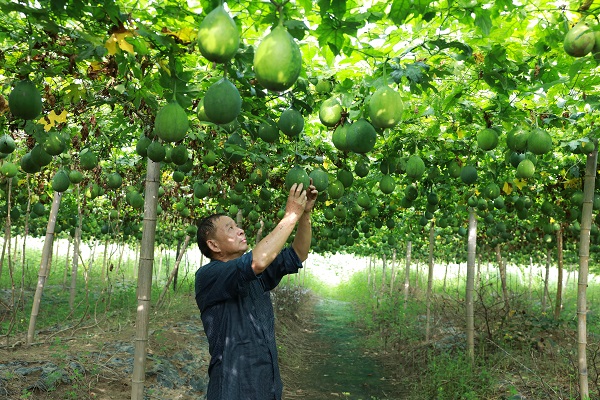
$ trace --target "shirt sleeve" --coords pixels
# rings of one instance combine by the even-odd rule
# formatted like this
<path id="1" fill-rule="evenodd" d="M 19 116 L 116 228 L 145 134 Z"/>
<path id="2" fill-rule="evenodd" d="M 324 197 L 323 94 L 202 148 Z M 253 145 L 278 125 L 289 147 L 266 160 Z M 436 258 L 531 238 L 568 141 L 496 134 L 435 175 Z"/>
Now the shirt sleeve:
<path id="1" fill-rule="evenodd" d="M 280 282 L 283 277 L 288 274 L 297 273 L 300 268 L 302 268 L 302 263 L 295 251 L 292 247 L 287 247 L 282 250 L 271 264 L 259 275 L 259 279 L 264 290 L 266 291 L 274 289 Z"/>
<path id="2" fill-rule="evenodd" d="M 252 254 L 249 252 L 236 259 L 227 262 L 213 261 L 198 270 L 196 274 L 195 288 L 196 302 L 201 312 L 212 305 L 238 297 L 247 295 L 247 283 L 257 278 L 252 269 Z"/>

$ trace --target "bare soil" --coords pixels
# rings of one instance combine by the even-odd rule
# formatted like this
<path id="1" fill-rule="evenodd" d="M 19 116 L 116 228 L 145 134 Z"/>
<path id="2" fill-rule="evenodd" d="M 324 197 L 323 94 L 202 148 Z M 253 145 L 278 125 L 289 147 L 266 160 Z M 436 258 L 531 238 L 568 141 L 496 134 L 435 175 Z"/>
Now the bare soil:
<path id="1" fill-rule="evenodd" d="M 97 321 L 89 319 L 76 328 L 59 331 L 53 329 L 42 331 L 36 335 L 36 342 L 30 347 L 25 346 L 25 334 L 11 338 L 9 346 L 0 346 L 0 364 L 14 368 L 0 368 L 0 398 L 13 400 L 30 398 L 41 399 L 85 399 L 122 400 L 131 398 L 131 377 L 133 361 L 133 346 L 135 334 L 135 320 L 117 324 L 108 317 Z M 180 385 L 176 378 L 169 382 L 174 371 L 183 371 L 191 365 L 196 366 L 198 379 L 204 379 L 209 359 L 208 348 L 193 298 L 189 296 L 190 306 L 188 311 L 160 310 L 151 316 L 146 371 L 145 393 L 147 399 L 199 399 L 203 394 L 188 384 Z M 44 369 L 54 370 L 53 365 L 64 373 L 52 387 L 48 388 L 48 379 L 44 375 Z M 26 375 L 19 374 L 24 368 L 28 368 Z M 168 374 L 165 365 L 169 365 Z"/>
<path id="2" fill-rule="evenodd" d="M 382 331 L 376 334 L 389 335 L 387 345 L 364 345 L 372 332 L 367 332 L 353 320 L 353 311 L 349 304 L 315 298 L 303 289 L 281 288 L 274 292 L 277 337 L 285 399 L 325 400 L 330 399 L 373 400 L 392 399 L 396 400 L 436 398 L 426 391 L 445 385 L 444 379 L 454 376 L 447 370 L 442 377 L 434 377 L 435 371 L 429 370 L 428 354 L 446 352 L 463 344 L 464 340 L 450 328 L 457 325 L 461 318 L 459 305 L 442 307 L 437 311 L 446 318 L 439 318 L 429 342 L 409 343 L 394 338 L 393 333 Z M 129 319 L 105 317 L 96 320 L 90 316 L 83 321 L 66 321 L 59 327 L 45 328 L 36 335 L 36 344 L 26 347 L 24 333 L 0 341 L 0 399 L 86 399 L 123 400 L 131 398 L 131 384 L 135 319 L 133 314 Z M 477 346 L 485 349 L 485 371 L 496 376 L 497 387 L 489 388 L 487 399 L 534 399 L 545 398 L 571 400 L 577 397 L 575 337 L 572 331 L 559 324 L 547 326 L 546 319 L 523 311 L 511 316 L 509 322 L 490 320 L 488 338 L 483 337 Z M 165 306 L 151 315 L 146 373 L 145 399 L 202 399 L 206 385 L 206 376 L 209 359 L 208 348 L 197 309 L 191 295 L 186 295 L 177 307 Z M 589 345 L 590 380 L 592 393 L 598 394 L 599 340 L 591 335 Z"/>

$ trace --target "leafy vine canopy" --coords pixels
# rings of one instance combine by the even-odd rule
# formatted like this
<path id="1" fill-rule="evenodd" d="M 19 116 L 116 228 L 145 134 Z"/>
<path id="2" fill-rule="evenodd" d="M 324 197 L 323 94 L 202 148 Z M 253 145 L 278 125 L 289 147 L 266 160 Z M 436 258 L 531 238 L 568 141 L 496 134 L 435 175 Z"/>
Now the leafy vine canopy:
<path id="1" fill-rule="evenodd" d="M 565 220 L 570 216 L 568 200 L 581 186 L 583 158 L 579 149 L 597 139 L 598 84 L 596 48 L 578 57 L 566 52 L 565 34 L 584 23 L 592 41 L 599 30 L 597 18 L 599 5 L 592 1 L 424 1 L 420 0 L 370 1 L 150 1 L 41 0 L 2 2 L 0 17 L 0 126 L 18 145 L 2 162 L 16 164 L 55 131 L 67 146 L 38 171 L 34 185 L 21 170 L 13 187 L 18 200 L 28 197 L 27 186 L 33 191 L 33 202 L 48 203 L 56 170 L 81 170 L 81 152 L 94 152 L 99 165 L 84 172 L 81 193 L 93 216 L 85 230 L 91 236 L 113 231 L 103 222 L 110 208 L 120 210 L 114 222 L 122 224 L 123 232 L 139 237 L 139 209 L 124 199 L 133 192 L 143 192 L 145 154 L 140 141 L 156 142 L 153 119 L 164 106 L 174 101 L 186 111 L 190 126 L 183 141 L 161 144 L 166 147 L 159 207 L 167 223 L 184 227 L 208 210 L 241 211 L 257 229 L 262 219 L 269 227 L 281 205 L 286 174 L 293 166 L 327 171 L 330 183 L 344 182 L 344 171 L 352 172 L 353 179 L 340 197 L 332 198 L 325 189 L 315 219 L 324 226 L 319 238 L 323 252 L 351 245 L 354 252 L 394 241 L 391 237 L 407 231 L 416 231 L 433 219 L 459 232 L 473 196 L 484 199 L 484 189 L 493 183 L 499 187 L 508 207 L 481 206 L 478 214 L 492 225 L 513 219 L 525 232 L 528 226 L 545 226 L 549 218 L 540 209 L 545 200 L 556 204 Z M 257 74 L 256 55 L 262 40 L 282 25 L 300 53 L 298 77 L 278 90 L 267 89 Z M 346 123 L 374 119 L 368 107 L 381 87 L 391 87 L 401 101 L 399 120 L 388 127 L 375 127 L 374 142 L 363 151 L 341 150 L 334 142 L 334 132 Z M 222 6 L 237 28 L 240 46 L 229 60 L 208 61 L 199 50 L 199 28 L 210 12 Z M 207 121 L 203 101 L 208 89 L 225 78 L 238 90 L 242 105 L 236 119 L 226 124 Z M 16 83 L 30 79 L 40 91 L 44 107 L 38 119 L 24 120 L 10 113 L 7 100 Z M 540 154 L 513 147 L 508 138 L 517 130 L 549 132 L 553 150 Z M 265 140 L 268 127 L 276 126 L 283 111 L 299 110 L 304 124 L 299 134 L 280 134 L 281 125 Z M 318 115 L 323 103 L 334 96 L 341 111 L 338 123 L 324 125 Z M 477 168 L 477 181 L 468 184 L 450 173 L 455 164 Z M 514 203 L 528 196 L 541 211 L 515 217 Z M 484 129 L 496 130 L 498 145 L 484 150 L 476 135 Z M 265 70 L 292 63 L 281 49 L 265 60 Z M 419 175 L 406 174 L 406 160 L 418 154 L 426 170 Z M 123 177 L 122 192 L 108 190 L 107 177 L 116 172 Z M 179 144 L 190 153 L 181 165 L 172 162 L 169 156 Z M 517 174 L 513 157 L 528 158 L 527 177 Z M 61 220 L 64 230 L 72 230 L 74 213 L 66 211 Z M 166 240 L 178 234 L 164 226 Z M 365 175 L 357 173 L 357 166 L 368 167 Z M 76 196 L 63 207 L 76 207 Z M 433 192 L 440 201 L 426 202 Z"/>

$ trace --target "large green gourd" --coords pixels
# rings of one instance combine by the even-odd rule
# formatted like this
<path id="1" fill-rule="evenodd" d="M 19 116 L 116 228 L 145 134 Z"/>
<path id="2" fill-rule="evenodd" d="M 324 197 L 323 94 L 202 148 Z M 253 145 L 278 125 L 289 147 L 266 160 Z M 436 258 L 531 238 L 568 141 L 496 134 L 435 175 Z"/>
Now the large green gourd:
<path id="1" fill-rule="evenodd" d="M 165 142 L 178 142 L 184 138 L 189 128 L 189 123 L 187 115 L 184 109 L 175 101 L 171 101 L 160 109 L 157 114 L 155 120 L 154 133 Z"/>
<path id="2" fill-rule="evenodd" d="M 238 29 L 234 21 L 224 8 L 223 5 L 219 5 L 207 15 L 199 26 L 198 37 L 198 43 L 201 54 L 210 61 L 220 63 L 224 63 L 234 57 L 239 47 L 240 38 Z"/>
<path id="3" fill-rule="evenodd" d="M 39 116 L 42 110 L 42 101 L 40 93 L 34 83 L 26 79 L 18 82 L 10 93 L 8 100 L 10 110 L 13 116 L 27 120 L 32 120 Z"/>
<path id="4" fill-rule="evenodd" d="M 261 41 L 256 50 L 253 63 L 256 77 L 259 83 L 267 89 L 275 91 L 284 91 L 290 88 L 296 81 L 300 73 L 302 65 L 302 59 L 299 47 L 283 25 L 278 25 Z"/>

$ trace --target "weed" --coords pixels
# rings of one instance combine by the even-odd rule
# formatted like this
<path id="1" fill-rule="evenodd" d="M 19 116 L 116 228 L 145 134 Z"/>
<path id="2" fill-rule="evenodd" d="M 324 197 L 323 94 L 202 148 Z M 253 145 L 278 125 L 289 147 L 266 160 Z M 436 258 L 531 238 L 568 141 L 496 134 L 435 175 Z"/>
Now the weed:
<path id="1" fill-rule="evenodd" d="M 474 400 L 482 398 L 486 398 L 487 392 L 492 386 L 493 380 L 491 375 L 485 366 L 474 367 L 469 360 L 465 357 L 459 354 L 452 355 L 447 353 L 435 354 L 429 354 L 427 366 L 427 379 L 423 379 L 422 386 L 425 393 L 428 393 L 428 398 L 434 398 L 438 400 L 452 400 L 456 399 L 469 400 Z"/>

